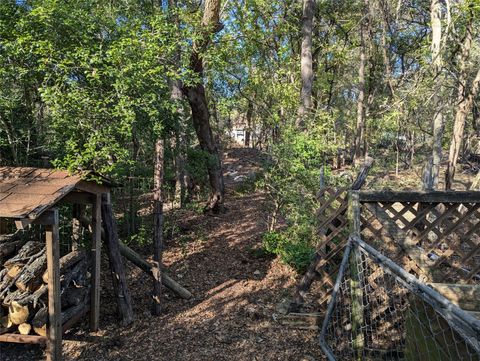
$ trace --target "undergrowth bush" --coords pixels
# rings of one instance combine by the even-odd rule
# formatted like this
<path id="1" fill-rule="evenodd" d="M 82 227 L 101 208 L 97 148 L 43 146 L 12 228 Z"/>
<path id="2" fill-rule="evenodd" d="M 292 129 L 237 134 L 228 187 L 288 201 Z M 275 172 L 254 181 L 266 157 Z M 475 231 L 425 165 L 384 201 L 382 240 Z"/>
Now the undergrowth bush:
<path id="1" fill-rule="evenodd" d="M 308 266 L 312 258 L 314 251 L 311 240 L 313 235 L 309 234 L 304 234 L 304 235 L 293 227 L 291 227 L 282 232 L 278 232 L 274 231 L 268 232 L 263 235 L 263 243 L 266 251 L 276 255 L 280 258 L 282 262 L 291 266 L 299 272 L 304 272 Z M 310 229 L 306 229 L 303 231 L 310 231 Z"/>
<path id="2" fill-rule="evenodd" d="M 335 150 L 335 141 L 331 139 L 327 129 L 324 125 L 329 122 L 326 114 L 326 119 L 313 119 L 307 122 L 303 131 L 299 131 L 297 127 L 293 126 L 284 130 L 280 139 L 271 145 L 269 157 L 265 167 L 264 175 L 259 181 L 259 185 L 263 186 L 269 198 L 269 232 L 265 234 L 263 238 L 264 246 L 267 251 L 277 255 L 283 262 L 292 266 L 299 272 L 303 272 L 308 265 L 314 251 L 317 240 L 316 234 L 317 228 L 316 210 L 318 209 L 318 202 L 316 196 L 320 186 L 320 174 L 323 166 L 326 180 L 331 177 L 330 167 L 325 162 L 326 154 L 332 154 Z M 281 231 L 277 231 L 279 225 L 281 225 Z"/>

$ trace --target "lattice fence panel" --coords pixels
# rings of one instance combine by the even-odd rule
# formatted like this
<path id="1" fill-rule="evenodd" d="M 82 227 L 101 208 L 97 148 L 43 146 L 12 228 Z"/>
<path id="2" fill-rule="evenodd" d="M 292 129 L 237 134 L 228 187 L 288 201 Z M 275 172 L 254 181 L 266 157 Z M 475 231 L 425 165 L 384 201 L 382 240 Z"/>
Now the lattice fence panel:
<path id="1" fill-rule="evenodd" d="M 367 243 L 372 244 L 411 273 L 426 281 L 455 283 L 476 284 L 480 283 L 480 203 L 454 203 L 384 202 L 366 203 L 362 203 L 362 235 Z"/>
<path id="2" fill-rule="evenodd" d="M 334 284 L 337 271 L 341 261 L 342 251 L 344 249 L 348 239 L 348 220 L 347 216 L 348 202 L 348 188 L 335 189 L 331 188 L 325 188 L 317 195 L 320 205 L 317 214 L 319 226 L 319 242 L 317 246 L 318 260 L 316 267 L 321 294 L 319 296 L 319 303 L 325 307 Z"/>
<path id="3" fill-rule="evenodd" d="M 410 196 L 405 193 L 401 202 L 396 202 L 388 192 L 382 192 L 386 196 L 379 201 L 363 201 L 360 195 L 361 211 L 362 237 L 370 244 L 376 247 L 408 271 L 424 281 L 435 282 L 473 284 L 480 284 L 480 203 L 467 201 L 461 202 L 438 201 L 434 202 L 423 202 L 416 200 L 415 192 Z M 325 188 L 318 195 L 320 206 L 317 213 L 319 228 L 319 242 L 317 248 L 317 256 L 314 261 L 317 274 L 317 284 L 320 291 L 318 298 L 321 308 L 325 309 L 341 259 L 342 251 L 347 243 L 349 224 L 347 215 L 348 207 L 348 188 Z M 441 195 L 436 197 L 443 199 Z"/>

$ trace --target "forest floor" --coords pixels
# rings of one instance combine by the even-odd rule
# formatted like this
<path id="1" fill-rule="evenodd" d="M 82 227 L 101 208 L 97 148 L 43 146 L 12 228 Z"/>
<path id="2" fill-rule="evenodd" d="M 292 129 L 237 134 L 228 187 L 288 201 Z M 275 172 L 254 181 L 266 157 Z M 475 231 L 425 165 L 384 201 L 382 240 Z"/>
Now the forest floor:
<path id="1" fill-rule="evenodd" d="M 132 326 L 123 328 L 118 322 L 115 302 L 106 260 L 103 265 L 100 332 L 89 334 L 87 322 L 67 332 L 63 346 L 65 360 L 137 360 L 197 360 L 214 361 L 229 360 L 283 360 L 308 361 L 322 359 L 316 331 L 290 329 L 280 325 L 276 320 L 278 304 L 291 294 L 296 281 L 296 273 L 273 257 L 262 253 L 261 236 L 266 231 L 265 208 L 265 196 L 260 192 L 241 187 L 260 168 L 259 161 L 261 157 L 255 150 L 238 148 L 226 151 L 224 161 L 226 189 L 226 213 L 216 216 L 205 215 L 197 210 L 176 210 L 167 215 L 169 229 L 179 233 L 167 238 L 164 262 L 170 275 L 193 293 L 194 297 L 189 300 L 180 299 L 168 290 L 165 291 L 162 316 L 152 317 L 150 313 L 151 279 L 127 262 L 129 283 L 136 319 Z M 14 360 L 42 360 L 43 352 L 36 346 L 0 344 L 0 357 L 1 361 Z M 147 248 L 136 250 L 147 256 L 151 251 Z"/>

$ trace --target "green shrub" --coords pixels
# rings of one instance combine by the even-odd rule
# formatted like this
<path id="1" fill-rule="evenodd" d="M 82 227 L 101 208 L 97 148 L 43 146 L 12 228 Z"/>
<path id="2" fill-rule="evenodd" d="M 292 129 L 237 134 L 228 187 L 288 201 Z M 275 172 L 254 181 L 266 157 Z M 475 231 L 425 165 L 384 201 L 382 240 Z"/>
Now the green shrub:
<path id="1" fill-rule="evenodd" d="M 293 227 L 282 232 L 268 232 L 263 235 L 263 243 L 266 251 L 278 256 L 282 262 L 289 265 L 295 269 L 300 273 L 304 272 L 308 266 L 314 253 L 314 248 L 312 245 L 310 235 L 302 235 L 298 230 Z"/>

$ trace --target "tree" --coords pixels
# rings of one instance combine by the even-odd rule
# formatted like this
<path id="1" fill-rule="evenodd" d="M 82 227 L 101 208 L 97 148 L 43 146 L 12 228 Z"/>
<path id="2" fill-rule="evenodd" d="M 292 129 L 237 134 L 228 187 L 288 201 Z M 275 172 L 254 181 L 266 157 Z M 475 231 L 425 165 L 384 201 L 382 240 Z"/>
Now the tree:
<path id="1" fill-rule="evenodd" d="M 202 55 L 210 41 L 210 36 L 221 29 L 219 18 L 221 0 L 206 0 L 204 6 L 204 10 L 200 28 L 200 34 L 199 39 L 193 42 L 190 58 L 190 69 L 198 78 L 194 84 L 184 86 L 183 91 L 187 98 L 191 108 L 192 114 L 192 121 L 199 141 L 200 147 L 210 155 L 211 159 L 207 164 L 211 192 L 209 200 L 205 209 L 215 212 L 219 212 L 223 209 L 224 193 L 224 183 L 220 156 L 217 145 L 214 139 L 210 123 L 210 113 L 203 83 L 204 73 L 204 67 Z"/>
<path id="2" fill-rule="evenodd" d="M 315 9 L 315 0 L 303 0 L 302 29 L 301 56 L 301 79 L 302 83 L 300 97 L 300 105 L 298 113 L 299 114 L 300 122 L 303 122 L 302 118 L 312 109 L 312 91 L 314 72 L 313 74 L 312 43 L 313 20 Z"/>
<path id="3" fill-rule="evenodd" d="M 437 188 L 439 179 L 440 166 L 442 155 L 442 141 L 444 130 L 443 105 L 443 101 L 440 95 L 442 84 L 441 74 L 443 61 L 441 51 L 442 29 L 442 10 L 440 0 L 432 0 L 430 9 L 432 37 L 431 45 L 432 65 L 435 91 L 433 97 L 433 111 L 434 113 L 432 127 L 432 154 L 426 165 L 423 178 L 423 190 L 433 190 Z"/>
<path id="4" fill-rule="evenodd" d="M 469 88 L 467 85 L 468 79 L 468 72 L 467 63 L 470 57 L 472 45 L 474 15 L 471 8 L 468 11 L 467 23 L 465 29 L 464 39 L 460 44 L 460 50 L 458 56 L 458 77 L 457 100 L 457 106 L 455 114 L 452 138 L 450 145 L 448 163 L 445 175 L 445 190 L 451 190 L 454 178 L 464 131 L 465 123 L 467 116 L 472 110 L 474 100 L 478 94 L 480 78 L 480 68 L 477 73 Z"/>
<path id="5" fill-rule="evenodd" d="M 368 0 L 365 0 L 364 7 L 364 16 L 361 20 L 360 25 L 360 59 L 358 67 L 358 88 L 357 111 L 354 146 L 354 160 L 356 164 L 366 153 L 365 140 L 365 122 L 366 112 L 365 105 L 366 81 L 365 77 L 366 57 L 366 52 L 367 52 L 365 39 L 367 30 L 367 24 L 369 11 L 368 7 L 369 5 Z"/>

